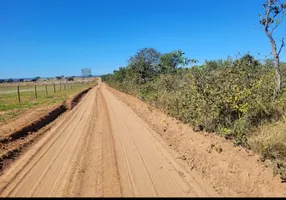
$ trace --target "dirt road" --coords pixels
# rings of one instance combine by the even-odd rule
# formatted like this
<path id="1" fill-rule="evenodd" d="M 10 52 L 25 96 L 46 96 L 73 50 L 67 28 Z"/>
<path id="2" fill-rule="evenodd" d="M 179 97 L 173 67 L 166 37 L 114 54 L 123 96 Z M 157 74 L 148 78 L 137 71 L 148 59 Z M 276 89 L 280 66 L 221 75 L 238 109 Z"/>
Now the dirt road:
<path id="1" fill-rule="evenodd" d="M 58 118 L 55 124 L 44 136 L 9 167 L 0 178 L 0 193 L 1 197 L 14 196 L 22 197 L 39 196 L 91 196 L 95 197 L 120 196 L 159 196 L 163 197 L 176 196 L 218 196 L 211 186 L 193 174 L 187 171 L 182 158 L 178 158 L 176 152 L 172 151 L 154 131 L 126 105 L 101 84 L 89 91 L 79 104 L 71 111 Z"/>

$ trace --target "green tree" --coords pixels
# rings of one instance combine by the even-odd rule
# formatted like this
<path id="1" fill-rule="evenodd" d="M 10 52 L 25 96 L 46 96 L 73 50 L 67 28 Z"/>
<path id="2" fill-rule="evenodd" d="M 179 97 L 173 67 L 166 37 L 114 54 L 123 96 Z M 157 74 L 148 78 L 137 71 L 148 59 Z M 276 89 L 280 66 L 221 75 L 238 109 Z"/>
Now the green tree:
<path id="1" fill-rule="evenodd" d="M 115 81 L 117 81 L 121 83 L 126 79 L 126 70 L 127 72 L 126 68 L 122 67 L 120 67 L 119 70 L 114 70 L 114 73 L 113 71 Z"/>
<path id="2" fill-rule="evenodd" d="M 185 53 L 180 50 L 176 50 L 169 53 L 164 54 L 160 57 L 160 61 L 159 68 L 160 73 L 164 74 L 168 73 L 172 73 L 176 71 L 178 67 L 185 66 L 189 64 L 190 63 L 196 63 L 197 61 L 193 59 L 189 59 L 183 56 Z"/>
<path id="3" fill-rule="evenodd" d="M 66 80 L 69 81 L 74 81 L 74 77 L 72 76 L 70 77 L 66 77 Z"/>
<path id="4" fill-rule="evenodd" d="M 137 53 L 129 59 L 128 63 L 129 72 L 133 74 L 133 78 L 136 83 L 139 84 L 143 84 L 150 80 L 159 73 L 158 67 L 160 62 L 160 55 L 161 55 L 158 51 L 153 48 L 145 48 L 140 50 Z"/>

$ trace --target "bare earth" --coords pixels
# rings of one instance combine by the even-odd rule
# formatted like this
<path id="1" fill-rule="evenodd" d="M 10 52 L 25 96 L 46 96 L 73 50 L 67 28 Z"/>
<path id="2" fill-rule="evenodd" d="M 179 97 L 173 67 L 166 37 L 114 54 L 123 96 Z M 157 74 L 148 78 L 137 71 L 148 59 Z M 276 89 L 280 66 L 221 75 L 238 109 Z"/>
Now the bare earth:
<path id="1" fill-rule="evenodd" d="M 148 106 L 134 98 L 109 88 L 101 82 L 98 86 L 89 91 L 77 106 L 72 110 L 65 113 L 57 119 L 51 129 L 38 141 L 4 171 L 0 178 L 0 197 L 19 197 L 44 196 L 48 197 L 81 196 L 98 197 L 127 196 L 164 197 L 179 196 L 183 197 L 234 196 L 285 196 L 286 186 L 279 182 L 279 178 L 270 176 L 271 170 L 258 163 L 254 156 L 250 157 L 237 149 L 231 149 L 230 144 L 214 137 L 210 139 L 199 133 L 191 133 L 199 136 L 186 136 L 186 130 L 191 131 L 189 127 L 181 125 L 169 117 L 157 111 L 147 110 Z M 213 140 L 217 146 L 220 142 L 223 148 L 221 153 L 214 153 L 211 148 L 208 153 L 206 148 Z M 160 124 L 159 121 L 170 124 L 171 128 L 166 128 L 166 124 Z M 187 144 L 192 145 L 193 152 L 189 152 Z M 245 161 L 246 163 L 239 165 L 240 161 Z M 221 178 L 221 185 L 217 181 Z M 199 155 L 202 161 L 197 160 Z M 236 153 L 237 157 L 231 158 Z M 219 163 L 222 166 L 214 166 Z M 202 145 L 203 139 L 206 144 Z M 160 127 L 155 127 L 153 123 Z"/>

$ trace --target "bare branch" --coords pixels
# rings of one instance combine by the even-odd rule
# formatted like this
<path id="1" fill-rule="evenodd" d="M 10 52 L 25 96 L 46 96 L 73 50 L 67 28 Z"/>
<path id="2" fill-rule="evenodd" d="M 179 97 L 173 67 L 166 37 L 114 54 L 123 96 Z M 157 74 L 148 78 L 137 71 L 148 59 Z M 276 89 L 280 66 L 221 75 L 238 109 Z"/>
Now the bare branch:
<path id="1" fill-rule="evenodd" d="M 281 52 L 283 47 L 285 46 L 284 37 L 282 37 L 282 42 L 280 48 L 278 52 L 278 56 L 279 56 Z"/>
<path id="2" fill-rule="evenodd" d="M 282 13 L 284 14 L 282 15 L 279 22 L 275 25 L 271 31 L 271 35 L 275 29 L 280 25 L 283 19 L 286 15 L 286 13 Z"/>
<path id="3" fill-rule="evenodd" d="M 264 25 L 265 29 L 266 30 L 267 30 L 269 25 L 268 26 L 269 21 L 269 17 L 271 5 L 273 4 L 271 0 L 268 0 L 268 6 L 265 19 L 265 27 Z"/>

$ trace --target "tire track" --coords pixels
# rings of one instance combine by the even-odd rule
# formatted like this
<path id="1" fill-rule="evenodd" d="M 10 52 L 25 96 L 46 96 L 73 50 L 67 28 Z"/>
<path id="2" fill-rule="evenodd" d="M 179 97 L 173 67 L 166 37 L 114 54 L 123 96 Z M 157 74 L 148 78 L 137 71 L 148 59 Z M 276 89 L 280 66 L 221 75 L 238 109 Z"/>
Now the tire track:
<path id="1" fill-rule="evenodd" d="M 58 144 L 62 142 L 68 137 L 66 143 L 73 134 L 78 123 L 73 123 L 77 120 L 81 120 L 85 115 L 87 110 L 88 110 L 88 106 L 82 106 L 84 105 L 88 105 L 91 93 L 88 93 L 79 104 L 76 108 L 69 113 L 64 120 L 63 120 L 57 125 L 49 132 L 45 134 L 55 136 L 49 139 L 46 144 L 45 144 L 40 148 L 38 153 L 31 159 L 19 174 L 17 174 L 16 180 L 12 180 L 13 185 L 8 184 L 4 191 L 5 192 L 1 192 L 1 196 L 10 196 L 8 195 L 16 196 L 19 191 L 24 187 L 28 187 L 32 183 L 27 184 L 31 177 L 35 177 L 35 174 L 41 174 L 42 169 L 40 166 L 36 171 L 35 168 L 40 161 L 41 160 L 47 161 L 51 159 L 44 159 L 47 157 L 47 153 L 54 154 L 54 151 L 58 149 Z M 82 129 L 79 126 L 78 130 Z M 62 152 L 60 151 L 57 153 L 59 154 Z M 54 149 L 51 151 L 52 147 Z M 30 191 L 30 187 L 28 191 Z"/>
<path id="2" fill-rule="evenodd" d="M 169 196 L 179 196 L 183 197 L 216 195 L 214 191 L 205 191 L 187 171 L 182 164 L 180 164 L 162 143 L 162 140 L 154 136 L 155 134 L 153 130 L 149 128 L 147 124 L 142 120 L 127 106 L 112 94 L 103 86 L 101 87 L 108 105 L 111 118 L 111 123 L 115 141 L 116 153 L 118 155 L 119 171 L 124 196 L 140 196 L 144 197 Z"/>
<path id="3" fill-rule="evenodd" d="M 97 197 L 119 197 L 123 196 L 150 197 L 165 197 L 178 196 L 185 197 L 214 195 L 214 191 L 205 191 L 204 187 L 185 169 L 183 164 L 179 162 L 153 130 L 127 106 L 106 89 L 104 85 L 100 84 L 88 92 L 77 107 L 60 117 L 46 135 L 31 148 L 0 177 L 0 194 L 3 198 L 7 196 L 28 197 L 36 196 L 41 197 L 67 197 L 74 196 Z"/>
<path id="4" fill-rule="evenodd" d="M 23 179 L 26 179 L 27 181 L 26 180 L 23 184 L 24 187 L 30 177 L 33 176 L 33 173 L 30 173 L 33 169 L 34 168 L 36 163 L 38 163 L 40 159 L 44 157 L 45 155 L 49 150 L 60 138 L 66 129 L 69 125 L 68 123 L 69 121 L 73 121 L 79 115 L 84 113 L 81 112 L 85 110 L 81 110 L 80 109 L 79 114 L 77 112 L 73 112 L 60 124 L 61 126 L 56 127 L 54 131 L 54 133 L 58 133 L 55 138 L 51 138 L 50 143 L 46 149 L 39 155 L 36 155 L 33 160 L 30 161 L 32 162 L 26 163 L 30 165 L 28 166 L 26 166 L 25 169 L 28 168 L 26 173 L 24 173 L 24 175 L 17 179 L 21 179 L 22 181 L 23 182 Z M 14 189 L 17 185 L 17 189 L 22 189 L 22 187 L 19 188 L 19 182 L 18 184 L 13 187 L 13 189 L 6 195 L 9 195 L 14 192 Z M 28 177 L 26 176 L 31 175 Z M 42 150 L 41 148 L 40 150 Z"/>

